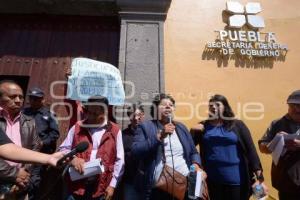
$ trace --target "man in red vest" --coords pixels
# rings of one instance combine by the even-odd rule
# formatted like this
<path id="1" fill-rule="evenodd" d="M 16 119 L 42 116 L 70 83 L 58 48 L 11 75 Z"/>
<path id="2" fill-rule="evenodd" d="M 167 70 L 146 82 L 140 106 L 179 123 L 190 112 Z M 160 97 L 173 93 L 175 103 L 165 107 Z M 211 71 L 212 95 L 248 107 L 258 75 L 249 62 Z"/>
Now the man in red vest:
<path id="1" fill-rule="evenodd" d="M 71 162 L 71 164 L 78 172 L 83 173 L 84 169 L 84 163 L 92 160 L 99 159 L 104 166 L 104 172 L 94 176 L 75 181 L 69 181 L 68 187 L 69 197 L 68 199 L 77 200 L 91 200 L 112 199 L 117 184 L 123 174 L 124 162 L 124 152 L 123 148 L 122 135 L 118 125 L 108 120 L 108 102 L 107 98 L 100 96 L 96 96 L 88 99 L 88 103 L 85 105 L 86 111 L 86 119 L 77 122 L 70 130 L 66 138 L 60 147 L 60 151 L 69 151 L 81 142 L 86 141 L 89 143 L 89 147 L 85 152 L 77 154 L 75 158 Z"/>

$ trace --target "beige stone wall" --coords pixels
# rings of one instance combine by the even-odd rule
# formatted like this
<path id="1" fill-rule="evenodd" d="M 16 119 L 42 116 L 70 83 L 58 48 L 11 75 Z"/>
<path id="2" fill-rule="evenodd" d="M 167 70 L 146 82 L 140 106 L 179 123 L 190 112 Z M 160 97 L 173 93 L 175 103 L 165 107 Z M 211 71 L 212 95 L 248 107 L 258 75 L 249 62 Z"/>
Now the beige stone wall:
<path id="1" fill-rule="evenodd" d="M 206 103 L 211 94 L 219 93 L 226 96 L 238 117 L 245 121 L 252 133 L 253 139 L 256 145 L 259 138 L 260 138 L 271 121 L 285 114 L 287 109 L 286 100 L 289 93 L 294 90 L 300 88 L 300 40 L 299 36 L 300 28 L 300 1 L 296 0 L 290 0 L 286 1 L 278 0 L 260 0 L 263 10 L 259 15 L 265 19 L 266 27 L 261 31 L 266 32 L 275 32 L 276 36 L 278 42 L 289 45 L 289 51 L 284 60 L 278 61 L 274 61 L 250 63 L 243 60 L 230 60 L 226 62 L 219 57 L 215 59 L 209 58 L 204 54 L 205 46 L 206 42 L 214 41 L 216 37 L 215 30 L 223 30 L 226 24 L 222 20 L 222 12 L 225 8 L 226 0 L 173 0 L 168 15 L 165 25 L 165 69 L 166 91 L 174 96 L 178 103 L 176 114 L 178 118 L 190 127 L 200 121 L 202 117 L 207 115 L 206 110 L 208 109 L 201 103 Z M 271 189 L 271 195 L 277 197 L 276 191 L 271 187 L 270 178 L 270 170 L 271 160 L 270 156 L 259 154 L 262 161 L 265 172 L 266 180 Z M 245 114 L 245 106 L 251 102 L 255 102 L 261 104 L 264 110 L 262 113 Z M 263 115 L 262 119 L 256 120 L 249 119 L 249 117 L 256 117 Z M 238 1 L 244 4 L 248 1 L 242 0 Z"/>

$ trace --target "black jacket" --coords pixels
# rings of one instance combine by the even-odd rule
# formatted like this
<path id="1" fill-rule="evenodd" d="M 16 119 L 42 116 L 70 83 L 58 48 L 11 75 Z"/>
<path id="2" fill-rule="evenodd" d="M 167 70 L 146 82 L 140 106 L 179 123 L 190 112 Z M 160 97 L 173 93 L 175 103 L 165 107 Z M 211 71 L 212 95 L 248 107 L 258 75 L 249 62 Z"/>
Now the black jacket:
<path id="1" fill-rule="evenodd" d="M 41 143 L 39 138 L 36 132 L 36 128 L 35 124 L 34 119 L 22 113 L 20 115 L 20 130 L 22 147 L 25 148 L 36 151 L 39 151 Z M 7 162 L 0 158 L 0 179 L 1 181 L 5 181 L 14 182 L 16 178 L 16 176 L 18 172 L 18 168 L 14 166 L 10 166 Z M 0 129 L 5 132 L 6 128 L 6 120 L 2 117 L 0 117 Z"/>
<path id="2" fill-rule="evenodd" d="M 47 107 L 42 107 L 36 111 L 29 107 L 23 110 L 23 113 L 35 119 L 36 127 L 37 134 L 38 134 L 40 138 L 43 143 L 43 145 L 40 151 L 44 153 L 54 153 L 56 149 L 56 143 L 59 137 L 59 132 L 58 125 L 54 116 Z"/>
<path id="3" fill-rule="evenodd" d="M 9 139 L 4 131 L 0 129 L 0 145 L 9 144 L 7 143 L 11 143 L 13 142 Z"/>
<path id="4" fill-rule="evenodd" d="M 284 154 L 285 155 L 280 157 L 278 164 L 276 165 L 272 162 L 271 176 L 272 180 L 272 184 L 278 191 L 290 193 L 298 193 L 300 196 L 300 151 L 295 151 L 293 152 L 289 151 Z M 278 133 L 282 131 L 291 134 L 295 133 L 300 127 L 300 123 L 295 122 L 287 115 L 279 119 L 273 121 L 262 138 L 259 140 L 259 144 L 262 143 L 269 143 L 276 135 Z"/>
<path id="5" fill-rule="evenodd" d="M 129 126 L 127 128 L 122 131 L 123 144 L 124 148 L 125 158 L 125 164 L 126 162 L 123 178 L 122 180 L 126 183 L 133 184 L 134 177 L 138 169 L 138 162 L 131 153 L 131 147 L 133 142 L 134 136 L 134 131 L 136 131 Z"/>

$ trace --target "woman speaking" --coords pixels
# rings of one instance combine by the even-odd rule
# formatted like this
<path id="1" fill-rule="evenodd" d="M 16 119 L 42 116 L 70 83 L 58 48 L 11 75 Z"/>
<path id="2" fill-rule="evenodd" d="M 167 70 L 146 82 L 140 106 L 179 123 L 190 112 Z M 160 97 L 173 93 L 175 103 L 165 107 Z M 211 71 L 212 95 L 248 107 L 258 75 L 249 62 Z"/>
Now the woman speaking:
<path id="1" fill-rule="evenodd" d="M 200 170 L 200 157 L 196 149 L 191 136 L 186 127 L 181 123 L 174 121 L 172 118 L 175 107 L 175 100 L 170 95 L 160 94 L 153 99 L 151 112 L 154 120 L 146 121 L 137 127 L 132 147 L 132 152 L 139 160 L 139 166 L 136 179 L 136 186 L 142 195 L 142 199 L 160 200 L 177 199 L 187 199 L 186 194 L 186 178 L 189 172 L 190 165 L 194 165 L 197 170 Z M 170 175 L 171 177 L 169 182 L 163 178 Z"/>

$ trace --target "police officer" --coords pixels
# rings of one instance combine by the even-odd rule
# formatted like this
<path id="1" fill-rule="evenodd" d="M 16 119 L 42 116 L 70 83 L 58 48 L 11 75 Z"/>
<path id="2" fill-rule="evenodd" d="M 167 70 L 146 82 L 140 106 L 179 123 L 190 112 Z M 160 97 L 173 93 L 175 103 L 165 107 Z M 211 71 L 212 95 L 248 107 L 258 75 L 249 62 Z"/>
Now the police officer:
<path id="1" fill-rule="evenodd" d="M 59 138 L 59 132 L 57 123 L 53 113 L 51 113 L 49 109 L 44 104 L 44 92 L 39 88 L 35 87 L 30 89 L 28 94 L 30 106 L 24 109 L 23 113 L 27 115 L 31 116 L 35 119 L 36 127 L 37 132 L 42 142 L 41 152 L 49 154 L 55 152 L 57 139 Z M 43 166 L 36 166 L 32 171 L 32 183 L 29 189 L 29 200 L 39 199 L 40 195 L 42 195 L 43 191 L 46 186 L 49 179 L 49 172 L 47 168 Z"/>
<path id="2" fill-rule="evenodd" d="M 36 124 L 37 132 L 42 142 L 42 145 L 41 152 L 50 154 L 54 152 L 56 148 L 56 142 L 59 137 L 59 133 L 58 126 L 53 114 L 50 112 L 49 108 L 45 107 L 44 104 L 44 92 L 39 88 L 35 87 L 31 89 L 30 88 L 29 94 L 28 92 L 30 107 L 24 108 L 24 114 L 31 116 L 36 119 L 35 120 Z"/>

